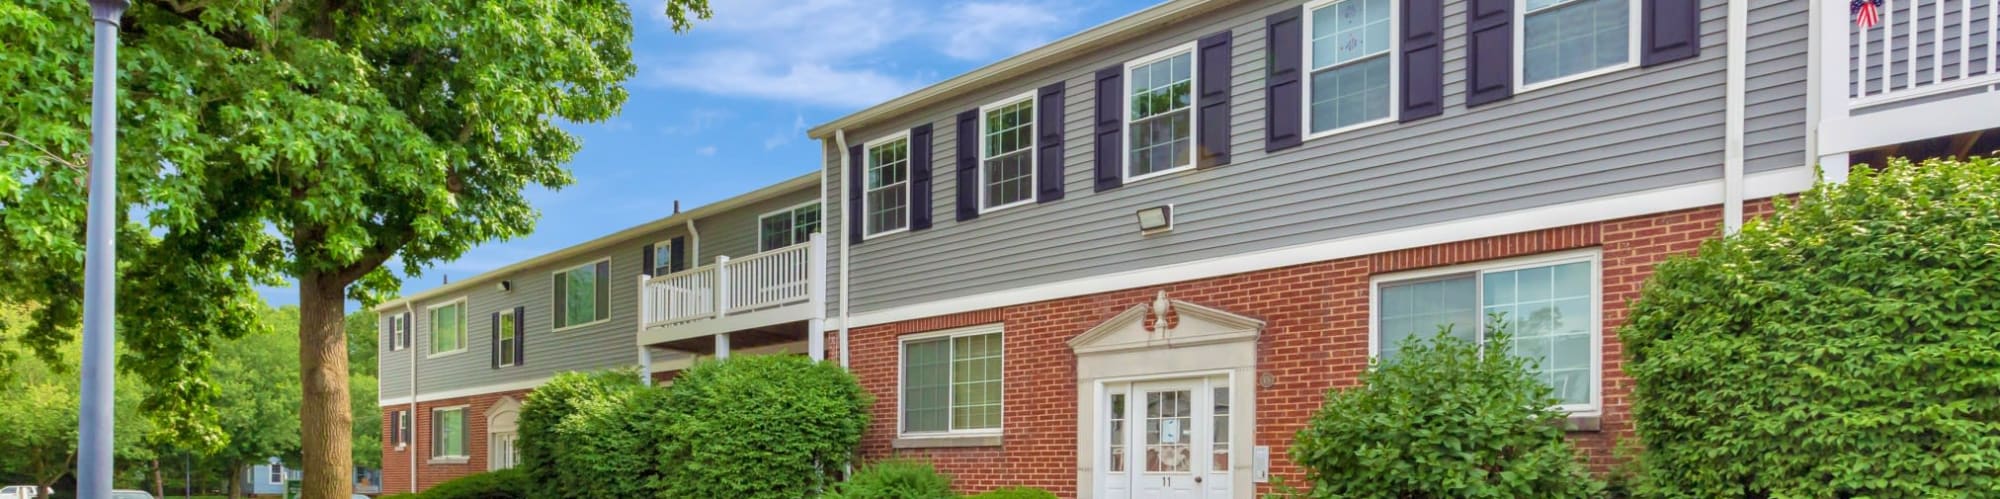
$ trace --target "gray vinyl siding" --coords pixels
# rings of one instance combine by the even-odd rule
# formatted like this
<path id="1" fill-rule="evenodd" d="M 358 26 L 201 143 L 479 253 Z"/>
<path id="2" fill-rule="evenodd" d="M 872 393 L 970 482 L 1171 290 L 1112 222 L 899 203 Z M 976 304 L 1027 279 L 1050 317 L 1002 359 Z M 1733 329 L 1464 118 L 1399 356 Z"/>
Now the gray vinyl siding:
<path id="1" fill-rule="evenodd" d="M 762 215 L 775 211 L 791 208 L 805 203 L 818 201 L 817 187 L 782 195 L 698 221 L 697 227 L 702 236 L 702 247 L 701 260 L 694 265 L 712 264 L 717 256 L 737 258 L 759 253 L 759 220 Z"/>
<path id="2" fill-rule="evenodd" d="M 409 377 L 410 371 L 409 360 L 414 348 L 397 351 L 392 351 L 392 346 L 389 325 L 393 317 L 403 312 L 398 310 L 391 313 L 386 312 L 378 314 L 376 322 L 378 337 L 378 374 L 377 378 L 380 383 L 378 395 L 381 398 L 391 398 L 406 397 L 410 395 Z"/>
<path id="3" fill-rule="evenodd" d="M 1444 115 L 1410 123 L 1382 125 L 1319 138 L 1273 155 L 1264 152 L 1265 16 L 1302 2 L 1245 2 L 1179 25 L 1155 29 L 1092 57 L 1056 63 L 1037 73 L 972 91 L 947 104 L 847 132 L 848 144 L 858 144 L 928 122 L 935 127 L 933 207 L 934 229 L 868 239 L 851 250 L 853 314 L 942 299 L 1187 262 L 1720 179 L 1723 164 L 1725 3 L 1721 0 L 1703 0 L 1701 57 L 1652 68 L 1635 68 L 1516 94 L 1510 99 L 1472 109 L 1465 108 L 1465 1 L 1445 0 Z M 1224 29 L 1233 31 L 1232 164 L 1135 182 L 1104 193 L 1093 192 L 1093 73 Z M 965 224 L 955 220 L 955 114 L 1056 81 L 1066 83 L 1065 200 L 991 212 Z M 1748 150 L 1752 172 L 1801 165 L 1803 160 L 1805 7 L 1775 0 L 1760 0 L 1754 12 Z M 1131 215 L 1142 207 L 1174 203 L 1177 227 L 1168 234 L 1140 237 Z M 828 151 L 829 199 L 844 205 L 847 183 L 837 174 L 842 151 Z"/>

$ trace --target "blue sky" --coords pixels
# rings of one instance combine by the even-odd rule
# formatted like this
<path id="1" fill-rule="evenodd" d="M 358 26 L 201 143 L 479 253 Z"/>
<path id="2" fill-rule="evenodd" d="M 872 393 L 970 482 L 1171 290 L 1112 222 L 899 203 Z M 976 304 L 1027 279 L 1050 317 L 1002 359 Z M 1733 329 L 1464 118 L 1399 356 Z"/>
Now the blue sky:
<path id="1" fill-rule="evenodd" d="M 405 295 L 436 287 L 446 278 L 462 279 L 671 214 L 674 199 L 686 210 L 813 171 L 821 159 L 805 129 L 1152 5 L 1158 0 L 712 0 L 715 15 L 682 35 L 671 31 L 660 0 L 630 0 L 634 10 L 634 56 L 639 73 L 627 86 L 631 96 L 620 116 L 603 123 L 570 126 L 585 146 L 569 165 L 577 182 L 559 191 L 536 190 L 528 196 L 542 216 L 533 235 L 482 244 L 455 261 L 443 262 L 403 285 Z M 263 296 L 274 305 L 297 303 L 296 289 L 266 289 Z"/>

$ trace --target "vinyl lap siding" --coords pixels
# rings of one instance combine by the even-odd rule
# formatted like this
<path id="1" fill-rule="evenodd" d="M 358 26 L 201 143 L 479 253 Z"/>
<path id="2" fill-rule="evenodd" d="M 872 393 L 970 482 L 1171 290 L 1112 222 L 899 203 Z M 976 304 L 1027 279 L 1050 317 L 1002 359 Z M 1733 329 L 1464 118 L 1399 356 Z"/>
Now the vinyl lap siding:
<path id="1" fill-rule="evenodd" d="M 1237 254 L 1716 179 L 1721 177 L 1724 101 L 1724 2 L 1704 1 L 1700 58 L 1646 69 L 1633 69 L 1518 94 L 1511 99 L 1470 110 L 1465 108 L 1465 1 L 1445 2 L 1445 115 L 1411 123 L 1385 125 L 1314 139 L 1274 155 L 1264 153 L 1264 16 L 1299 3 L 1259 2 L 1227 8 L 1198 23 L 1154 30 L 1089 60 L 1068 62 L 887 124 L 847 133 L 852 145 L 927 122 L 936 128 L 934 206 L 945 207 L 932 230 L 884 236 L 853 247 L 852 310 L 858 313 L 940 299 Z M 1233 31 L 1232 165 L 1140 181 L 1106 192 L 1092 192 L 1092 72 L 1224 29 Z M 1066 200 L 990 212 L 973 221 L 958 223 L 947 208 L 954 205 L 955 113 L 1056 81 L 1066 81 Z M 1755 79 L 1752 118 L 1752 155 L 1760 171 L 1800 164 L 1802 128 L 1782 121 L 1802 121 L 1803 85 L 1780 77 Z M 1139 208 L 1168 203 L 1176 205 L 1176 229 L 1166 235 L 1139 237 L 1131 214 Z M 1766 6 L 1756 11 L 1765 24 L 1792 22 L 1803 32 L 1805 15 L 1780 20 L 1789 6 Z M 1753 69 L 1781 73 L 1804 62 L 1777 56 L 1778 49 L 1761 51 L 1768 63 Z M 837 172 L 840 151 L 829 151 L 827 164 Z M 836 180 L 830 199 L 845 199 Z"/>
<path id="2" fill-rule="evenodd" d="M 1745 171 L 1750 174 L 1808 164 L 1804 154 L 1806 128 L 1809 28 L 1802 20 L 1810 17 L 1808 2 L 1761 1 L 1753 3 L 1748 20 L 1748 40 L 1746 66 L 1746 96 Z"/>
<path id="3" fill-rule="evenodd" d="M 705 265 L 714 262 L 716 257 L 725 255 L 735 259 L 759 253 L 759 218 L 764 214 L 818 200 L 816 188 L 789 193 L 697 221 L 697 227 L 702 235 L 700 261 L 692 262 L 693 266 Z"/>
<path id="4" fill-rule="evenodd" d="M 378 313 L 377 317 L 378 349 L 378 397 L 385 399 L 410 396 L 409 376 L 410 370 L 409 359 L 415 348 L 392 352 L 389 331 L 390 320 L 395 316 L 401 314 L 401 309 L 393 312 Z"/>

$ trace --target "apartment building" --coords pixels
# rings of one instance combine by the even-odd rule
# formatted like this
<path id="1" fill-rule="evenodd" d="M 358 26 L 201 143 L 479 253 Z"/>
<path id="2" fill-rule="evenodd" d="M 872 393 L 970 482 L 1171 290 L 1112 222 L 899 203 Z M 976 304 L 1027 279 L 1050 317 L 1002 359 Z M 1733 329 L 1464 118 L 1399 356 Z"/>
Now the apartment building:
<path id="1" fill-rule="evenodd" d="M 972 491 L 1014 484 L 1044 487 L 1066 497 L 1254 497 L 1301 471 L 1285 457 L 1292 437 L 1330 389 L 1352 385 L 1371 358 L 1394 359 L 1397 341 L 1448 325 L 1465 339 L 1482 339 L 1488 313 L 1511 316 L 1519 328 L 1505 350 L 1540 360 L 1540 375 L 1564 402 L 1571 438 L 1600 469 L 1632 427 L 1617 329 L 1653 265 L 1768 211 L 1774 201 L 1888 156 L 1962 156 L 2000 149 L 1998 0 L 1885 0 L 1879 25 L 1858 26 L 1846 2 L 1675 0 L 1172 0 L 810 129 L 824 151 L 821 171 L 769 189 L 382 307 L 385 336 L 425 338 L 459 296 L 470 296 L 469 328 L 503 327 L 511 306 L 531 370 L 507 371 L 490 362 L 383 356 L 387 491 L 418 469 L 417 487 L 505 460 L 488 451 L 520 393 L 557 370 L 640 364 L 663 377 L 689 359 L 751 349 L 820 356 L 850 368 L 877 399 L 863 457 L 922 456 Z M 607 257 L 612 275 L 602 329 L 553 330 L 549 310 L 570 307 L 550 279 Z M 631 263 L 673 238 L 764 231 L 765 216 L 793 206 L 791 247 L 711 246 L 683 267 Z M 520 278 L 519 305 L 493 286 Z M 437 440 L 438 428 L 464 432 L 464 443 Z M 418 369 L 391 373 L 398 358 Z"/>

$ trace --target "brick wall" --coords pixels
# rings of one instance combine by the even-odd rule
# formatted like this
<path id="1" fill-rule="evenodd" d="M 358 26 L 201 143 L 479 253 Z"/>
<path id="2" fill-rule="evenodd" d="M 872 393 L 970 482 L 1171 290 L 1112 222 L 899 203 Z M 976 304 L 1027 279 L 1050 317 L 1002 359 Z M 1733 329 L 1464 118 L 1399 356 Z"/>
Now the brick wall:
<path id="1" fill-rule="evenodd" d="M 870 460 L 892 456 L 923 457 L 957 478 L 958 488 L 971 493 L 1006 485 L 1042 486 L 1064 497 L 1076 497 L 1077 414 L 1076 362 L 1065 341 L 1164 289 L 1171 297 L 1265 320 L 1266 327 L 1258 343 L 1258 373 L 1273 375 L 1275 384 L 1257 389 L 1256 445 L 1271 447 L 1273 475 L 1296 481 L 1302 472 L 1285 457 L 1292 437 L 1323 401 L 1327 389 L 1351 386 L 1367 363 L 1370 275 L 1589 247 L 1603 248 L 1603 410 L 1600 431 L 1571 434 L 1581 451 L 1600 472 L 1610 464 L 1612 446 L 1632 433 L 1628 415 L 1630 382 L 1622 372 L 1622 349 L 1615 335 L 1627 306 L 1654 265 L 1669 255 L 1693 251 L 1702 241 L 1720 234 L 1721 208 L 1717 206 L 1459 242 L 1323 262 L 851 329 L 851 369 L 875 397 L 874 419 L 863 441 L 863 457 Z M 994 322 L 1005 323 L 1004 436 L 1000 447 L 895 450 L 899 336 Z M 1769 213 L 1771 203 L 1760 200 L 1745 208 L 1751 217 Z M 1272 492 L 1268 485 L 1259 485 L 1257 494 Z"/>
<path id="2" fill-rule="evenodd" d="M 527 391 L 511 391 L 432 401 L 420 402 L 414 416 L 413 440 L 400 452 L 393 442 L 393 412 L 408 409 L 408 404 L 383 408 L 383 494 L 410 492 L 410 457 L 413 452 L 416 457 L 417 490 L 423 490 L 449 480 L 487 470 L 487 410 L 504 397 L 512 397 L 516 403 L 524 401 Z M 468 429 L 467 447 L 469 459 L 463 464 L 430 463 L 431 409 L 467 405 L 466 417 Z"/>

